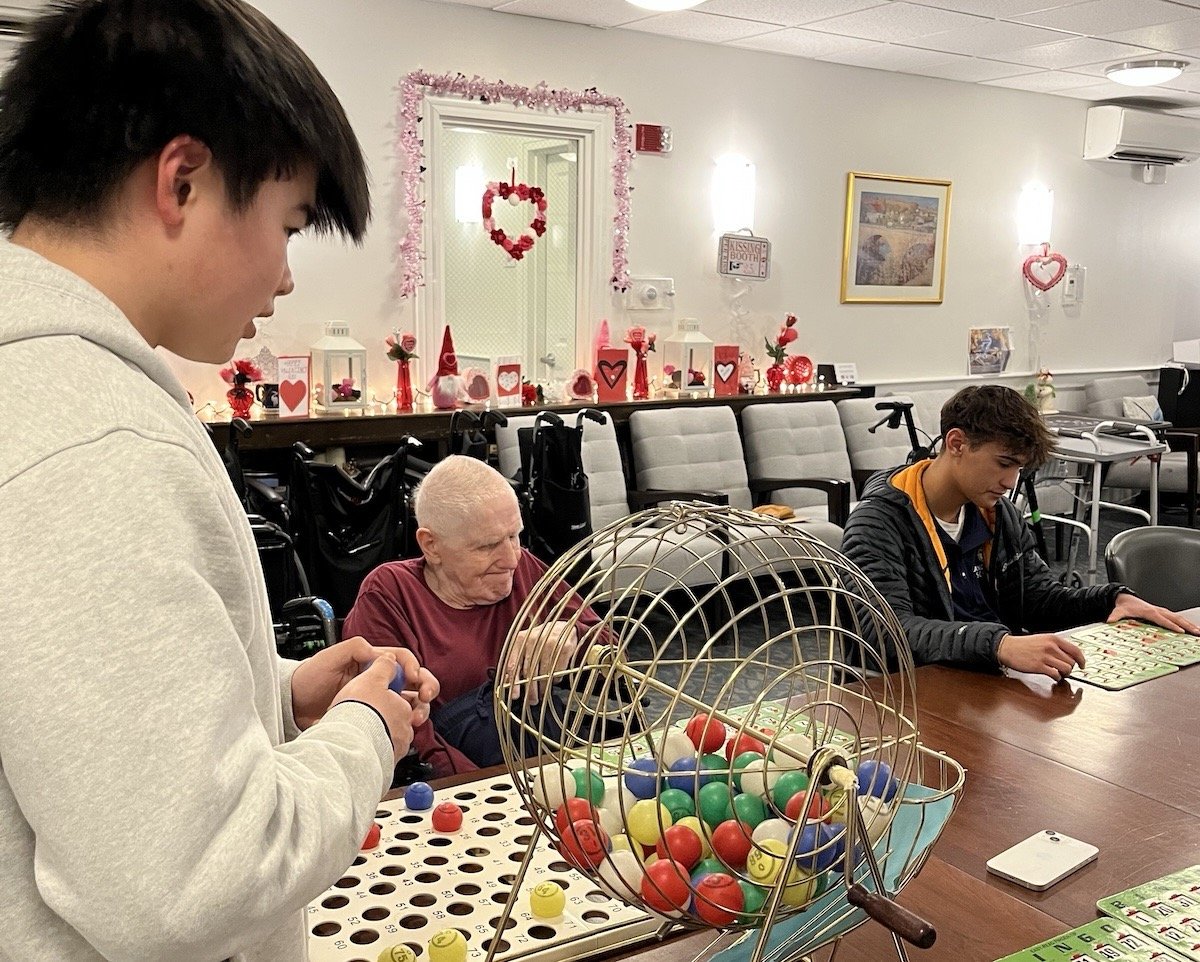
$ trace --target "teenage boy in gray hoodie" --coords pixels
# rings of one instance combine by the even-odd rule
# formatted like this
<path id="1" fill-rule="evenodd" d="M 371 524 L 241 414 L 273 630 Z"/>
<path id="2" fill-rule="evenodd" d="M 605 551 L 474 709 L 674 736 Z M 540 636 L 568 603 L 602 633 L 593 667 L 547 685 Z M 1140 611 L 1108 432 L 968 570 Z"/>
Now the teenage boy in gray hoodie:
<path id="1" fill-rule="evenodd" d="M 219 458 L 157 347 L 195 361 L 223 363 L 293 286 L 287 259 L 288 238 L 308 227 L 360 240 L 369 216 L 364 160 L 341 106 L 312 63 L 276 26 L 241 0 L 81 0 L 56 6 L 35 23 L 0 83 L 0 224 L 12 238 L 0 244 L 0 619 L 4 627 L 0 701 L 0 958 L 18 960 L 298 960 L 306 956 L 302 909 L 351 863 L 438 684 L 409 652 L 352 639 L 299 663 L 278 660 L 255 541 Z M 415 696 L 388 691 L 399 662 Z"/>

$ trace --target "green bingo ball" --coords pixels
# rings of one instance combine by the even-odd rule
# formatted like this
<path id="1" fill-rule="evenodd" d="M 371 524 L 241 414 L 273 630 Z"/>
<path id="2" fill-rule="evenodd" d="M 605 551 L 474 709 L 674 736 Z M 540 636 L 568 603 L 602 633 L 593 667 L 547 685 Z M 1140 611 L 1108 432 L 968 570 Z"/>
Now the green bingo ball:
<path id="1" fill-rule="evenodd" d="M 738 922 L 745 924 L 751 924 L 761 921 L 759 916 L 767 896 L 767 890 L 744 879 L 739 879 L 738 883 L 744 894 L 744 904 L 742 912 L 738 915 Z"/>
<path id="2" fill-rule="evenodd" d="M 756 827 L 767 818 L 767 807 L 764 800 L 757 796 L 743 793 L 735 796 L 732 801 L 732 809 L 735 818 L 746 823 L 752 828 Z"/>
<path id="3" fill-rule="evenodd" d="M 727 786 L 730 779 L 730 763 L 722 756 L 718 754 L 704 754 L 700 760 L 700 767 L 702 771 L 701 782 L 706 784 L 718 781 Z"/>
<path id="4" fill-rule="evenodd" d="M 696 814 L 695 804 L 690 794 L 680 789 L 669 788 L 662 791 L 659 797 L 659 803 L 669 811 L 673 820 L 677 822 L 682 818 Z"/>
<path id="5" fill-rule="evenodd" d="M 691 878 L 693 885 L 706 875 L 718 873 L 727 873 L 728 869 L 720 860 L 714 857 L 709 857 L 701 860 L 693 867 L 691 874 Z"/>
<path id="6" fill-rule="evenodd" d="M 699 800 L 698 807 L 700 816 L 704 822 L 713 827 L 732 817 L 728 784 L 720 781 L 716 781 L 702 786 L 699 792 Z"/>
<path id="7" fill-rule="evenodd" d="M 782 812 L 786 810 L 787 802 L 796 794 L 805 790 L 808 786 L 809 780 L 806 773 L 798 771 L 790 771 L 781 775 L 774 787 L 772 795 L 776 808 Z"/>
<path id="8" fill-rule="evenodd" d="M 577 797 L 586 798 L 593 804 L 599 806 L 604 796 L 605 790 L 603 778 L 597 773 L 589 769 L 575 769 L 572 774 L 575 782 Z"/>
<path id="9" fill-rule="evenodd" d="M 746 765 L 753 761 L 762 759 L 763 755 L 757 752 L 748 751 L 740 754 L 733 759 L 732 765 L 733 773 L 732 778 L 734 786 L 740 791 L 744 791 L 741 782 L 741 774 Z"/>

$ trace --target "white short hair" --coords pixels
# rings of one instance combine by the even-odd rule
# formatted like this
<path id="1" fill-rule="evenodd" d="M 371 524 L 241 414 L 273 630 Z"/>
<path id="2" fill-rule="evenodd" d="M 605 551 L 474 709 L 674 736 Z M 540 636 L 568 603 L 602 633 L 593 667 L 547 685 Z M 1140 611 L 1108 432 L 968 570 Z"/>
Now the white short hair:
<path id="1" fill-rule="evenodd" d="M 417 488 L 414 497 L 414 509 L 418 526 L 444 537 L 463 531 L 484 507 L 506 498 L 515 504 L 518 500 L 511 484 L 496 470 L 484 462 L 474 458 L 460 455 L 452 455 L 435 465 Z"/>

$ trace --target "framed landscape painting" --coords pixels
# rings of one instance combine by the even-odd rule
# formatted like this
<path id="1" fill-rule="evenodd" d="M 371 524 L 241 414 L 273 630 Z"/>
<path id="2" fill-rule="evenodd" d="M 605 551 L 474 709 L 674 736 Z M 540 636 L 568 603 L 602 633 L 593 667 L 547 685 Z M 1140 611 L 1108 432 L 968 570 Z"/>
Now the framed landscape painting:
<path id="1" fill-rule="evenodd" d="M 840 302 L 888 302 L 941 303 L 943 299 L 947 233 L 950 209 L 951 181 L 850 172 L 848 176 Z"/>

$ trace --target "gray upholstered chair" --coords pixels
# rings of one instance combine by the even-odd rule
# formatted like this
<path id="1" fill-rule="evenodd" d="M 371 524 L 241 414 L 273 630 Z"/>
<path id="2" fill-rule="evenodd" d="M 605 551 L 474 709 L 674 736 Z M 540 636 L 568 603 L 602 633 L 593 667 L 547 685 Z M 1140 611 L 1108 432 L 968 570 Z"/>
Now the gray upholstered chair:
<path id="1" fill-rule="evenodd" d="M 593 560 L 612 572 L 605 586 L 613 595 L 623 591 L 637 580 L 645 591 L 656 591 L 672 584 L 694 589 L 719 582 L 725 569 L 725 545 L 712 537 L 697 537 L 695 532 L 648 526 L 628 533 L 621 542 L 600 540 L 593 548 Z M 655 501 L 652 497 L 631 504 L 622 462 L 620 449 L 611 419 L 606 414 L 603 423 L 584 421 L 581 455 L 589 486 L 591 524 L 594 533 Z M 515 477 L 522 468 L 519 441 L 519 429 L 534 427 L 535 416 L 509 417 L 507 426 L 496 428 L 499 470 L 508 477 Z M 686 541 L 686 549 L 678 548 Z"/>
<path id="2" fill-rule="evenodd" d="M 1118 533 L 1106 546 L 1105 559 L 1109 580 L 1126 585 L 1148 602 L 1176 611 L 1200 606 L 1200 530 L 1169 526 L 1155 526 L 1129 529 Z"/>
<path id="3" fill-rule="evenodd" d="M 724 406 L 636 410 L 630 417 L 633 458 L 638 488 L 644 490 L 702 488 L 727 497 L 730 506 L 746 509 L 764 501 L 763 497 L 756 498 L 748 476 L 735 414 L 731 408 Z M 840 546 L 842 528 L 826 520 L 798 518 L 794 522 L 803 526 L 805 531 L 836 550 Z M 761 495 L 797 485 L 831 489 L 826 479 L 771 479 L 760 491 Z M 848 504 L 848 487 L 843 484 L 831 486 L 836 489 L 834 497 Z M 739 559 L 748 567 L 758 567 L 764 557 Z"/>
<path id="4" fill-rule="evenodd" d="M 802 518 L 828 520 L 843 527 L 850 508 L 851 465 L 841 424 L 833 401 L 815 401 L 802 403 L 763 403 L 747 405 L 740 414 L 746 466 L 752 492 L 762 491 L 769 501 L 788 505 Z M 789 486 L 776 489 L 763 489 L 770 479 L 792 479 L 797 478 L 825 478 L 844 482 L 845 501 L 831 504 L 827 490 Z"/>
<path id="5" fill-rule="evenodd" d="M 873 398 L 855 398 L 841 401 L 836 406 L 850 460 L 856 494 L 861 494 L 862 486 L 871 475 L 881 470 L 893 468 L 904 464 L 911 450 L 908 434 L 904 429 L 893 430 L 884 426 L 871 433 L 870 429 L 888 412 L 875 408 L 881 399 Z M 907 400 L 907 395 L 896 395 L 886 400 Z"/>

